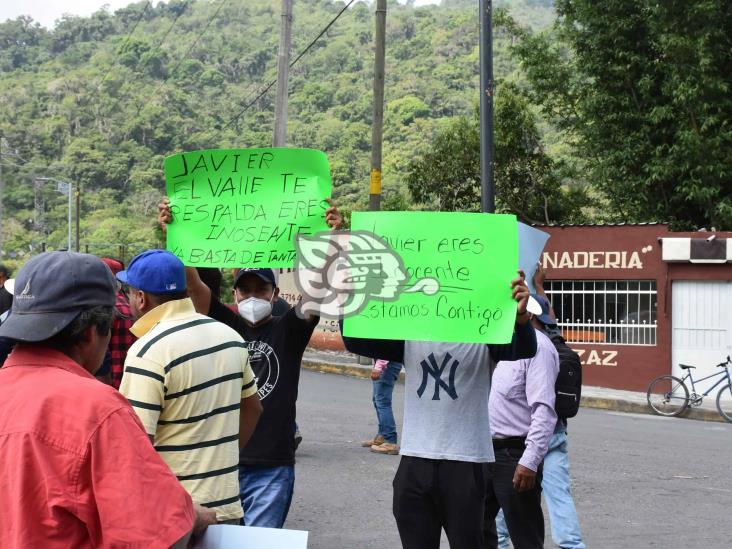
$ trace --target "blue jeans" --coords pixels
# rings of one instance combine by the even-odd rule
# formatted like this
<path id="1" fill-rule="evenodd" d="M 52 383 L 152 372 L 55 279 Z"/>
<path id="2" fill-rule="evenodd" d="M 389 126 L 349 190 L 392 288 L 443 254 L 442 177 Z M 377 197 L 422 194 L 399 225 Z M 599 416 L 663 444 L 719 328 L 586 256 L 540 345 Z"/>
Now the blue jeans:
<path id="1" fill-rule="evenodd" d="M 585 545 L 582 540 L 578 518 L 570 489 L 570 483 L 566 427 L 558 425 L 550 441 L 549 449 L 544 461 L 543 470 L 542 489 L 550 517 L 551 532 L 554 543 L 562 549 L 585 549 Z M 496 523 L 498 534 L 498 548 L 507 549 L 509 537 L 502 511 L 496 517 Z"/>
<path id="2" fill-rule="evenodd" d="M 397 380 L 402 367 L 402 363 L 390 361 L 379 380 L 373 380 L 373 395 L 372 400 L 376 411 L 378 423 L 378 434 L 383 436 L 385 441 L 389 443 L 396 444 L 397 440 L 397 434 L 395 421 L 392 409 L 392 396 L 395 384 Z"/>
<path id="3" fill-rule="evenodd" d="M 292 499 L 294 489 L 295 473 L 293 465 L 272 467 L 239 466 L 240 497 L 244 511 L 244 524 L 248 526 L 278 528 L 282 528 L 286 519 Z"/>

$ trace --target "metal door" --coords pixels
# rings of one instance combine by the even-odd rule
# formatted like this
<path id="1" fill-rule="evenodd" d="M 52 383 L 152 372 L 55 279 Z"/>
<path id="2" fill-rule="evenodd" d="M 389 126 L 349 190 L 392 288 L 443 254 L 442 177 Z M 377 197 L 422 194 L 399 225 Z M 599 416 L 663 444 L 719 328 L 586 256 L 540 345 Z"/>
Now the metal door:
<path id="1" fill-rule="evenodd" d="M 727 281 L 674 281 L 672 285 L 672 374 L 681 377 L 686 373 L 679 368 L 679 363 L 693 365 L 697 367 L 694 371 L 694 378 L 703 377 L 719 371 L 715 366 L 732 353 L 732 283 Z M 697 392 L 703 393 L 717 377 L 697 385 Z M 709 396 L 716 399 L 717 389 Z"/>

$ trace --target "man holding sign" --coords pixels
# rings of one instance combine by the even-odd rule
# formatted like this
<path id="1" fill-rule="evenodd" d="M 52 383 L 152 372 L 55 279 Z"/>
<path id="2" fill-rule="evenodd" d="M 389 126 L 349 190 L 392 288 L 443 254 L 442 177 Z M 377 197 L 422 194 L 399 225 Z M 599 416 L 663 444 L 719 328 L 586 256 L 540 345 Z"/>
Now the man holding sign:
<path id="1" fill-rule="evenodd" d="M 403 362 L 406 373 L 404 420 L 401 451 L 402 459 L 394 480 L 393 510 L 404 549 L 427 549 L 439 547 L 441 528 L 444 528 L 452 548 L 483 548 L 483 514 L 487 478 L 491 473 L 486 464 L 494 462 L 488 415 L 488 398 L 491 372 L 498 361 L 532 357 L 536 350 L 536 338 L 526 308 L 529 293 L 522 276 L 510 282 L 511 296 L 518 303 L 513 338 L 510 344 L 496 345 L 367 339 L 343 337 L 346 347 L 349 351 L 365 356 Z"/>
<path id="2" fill-rule="evenodd" d="M 402 276 L 396 284 L 405 290 L 396 300 L 372 299 L 360 312 L 344 319 L 344 340 L 347 350 L 365 356 L 403 362 L 406 374 L 404 416 L 400 465 L 394 480 L 393 510 L 404 549 L 438 549 L 443 527 L 452 548 L 484 548 L 483 517 L 487 486 L 495 459 L 490 437 L 488 398 L 491 373 L 498 361 L 534 356 L 537 340 L 526 309 L 529 293 L 522 276 L 511 280 L 518 261 L 516 218 L 479 214 L 420 212 L 354 214 L 352 229 L 369 230 L 389 243 L 400 255 L 411 286 L 406 287 Z M 399 335 L 399 340 L 382 339 L 384 334 Z M 432 286 L 423 279 L 435 279 Z"/>
<path id="3" fill-rule="evenodd" d="M 251 365 L 256 376 L 263 412 L 255 431 L 246 447 L 240 451 L 239 472 L 241 502 L 244 508 L 244 523 L 248 526 L 281 528 L 287 516 L 293 495 L 295 475 L 294 465 L 295 441 L 293 435 L 301 362 L 304 351 L 319 320 L 317 316 L 299 316 L 297 307 L 290 308 L 283 316 L 272 316 L 272 304 L 277 301 L 279 293 L 272 268 L 257 268 L 256 263 L 248 268 L 241 269 L 236 276 L 233 291 L 239 314 L 234 312 L 212 295 L 210 290 L 201 280 L 195 268 L 186 268 L 188 292 L 197 311 L 230 326 L 240 334 L 248 344 Z M 340 227 L 342 220 L 337 208 L 329 203 L 322 213 L 320 223 L 335 230 Z M 159 206 L 159 222 L 164 231 L 173 219 L 169 201 L 165 200 Z"/>

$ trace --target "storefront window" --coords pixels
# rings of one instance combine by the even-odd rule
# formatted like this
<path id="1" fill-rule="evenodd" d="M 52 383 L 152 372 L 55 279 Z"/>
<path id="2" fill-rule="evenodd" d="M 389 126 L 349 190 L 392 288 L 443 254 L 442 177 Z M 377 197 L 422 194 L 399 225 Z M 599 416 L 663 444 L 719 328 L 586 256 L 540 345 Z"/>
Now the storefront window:
<path id="1" fill-rule="evenodd" d="M 628 281 L 604 280 L 552 280 L 546 281 L 545 288 L 551 300 L 565 339 L 572 343 L 620 344 L 628 345 L 656 345 L 657 317 L 657 299 L 656 280 Z"/>

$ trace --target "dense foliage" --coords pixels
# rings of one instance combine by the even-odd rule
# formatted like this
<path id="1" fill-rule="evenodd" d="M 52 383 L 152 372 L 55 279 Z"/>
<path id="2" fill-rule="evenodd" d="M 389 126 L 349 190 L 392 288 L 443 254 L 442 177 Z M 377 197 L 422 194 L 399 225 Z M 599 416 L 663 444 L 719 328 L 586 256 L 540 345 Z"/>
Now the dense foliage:
<path id="1" fill-rule="evenodd" d="M 54 248 L 66 245 L 66 197 L 50 182 L 33 184 L 41 176 L 73 182 L 81 191 L 81 245 L 97 253 L 117 253 L 123 244 L 127 255 L 156 243 L 153 215 L 163 188 L 162 161 L 170 153 L 204 148 L 268 146 L 272 139 L 274 89 L 259 95 L 276 75 L 280 0 L 173 0 L 153 6 L 144 0 L 113 13 L 100 11 L 88 18 L 65 17 L 50 31 L 25 17 L 0 24 L 0 158 L 5 188 L 2 197 L 1 253 L 21 260 L 45 243 Z M 496 160 L 497 206 L 530 221 L 670 221 L 680 228 L 732 228 L 732 3 L 722 0 L 653 3 L 648 0 L 503 0 L 497 4 L 494 44 L 496 87 Z M 390 0 L 388 13 L 384 153 L 384 208 L 478 209 L 477 103 L 479 78 L 477 0 L 444 0 L 440 6 L 417 7 Z M 365 207 L 368 192 L 373 62 L 373 5 L 358 0 L 293 68 L 290 83 L 289 145 L 323 149 L 330 157 L 336 201 L 346 210 Z M 342 0 L 295 0 L 293 54 L 301 51 L 345 5 Z"/>
<path id="2" fill-rule="evenodd" d="M 668 221 L 681 230 L 701 227 L 732 228 L 732 50 L 732 3 L 726 0 L 691 0 L 683 2 L 660 2 L 645 0 L 557 0 L 558 21 L 550 29 L 538 35 L 514 25 L 510 28 L 517 38 L 514 49 L 526 74 L 533 100 L 542 107 L 543 113 L 563 131 L 561 140 L 570 145 L 585 177 L 606 196 L 615 215 L 622 221 Z"/>
<path id="3" fill-rule="evenodd" d="M 527 101 L 512 84 L 502 83 L 497 88 L 495 106 L 494 171 L 496 202 L 496 212 L 515 213 L 524 223 L 547 224 L 559 222 L 584 222 L 587 218 L 587 211 L 593 205 L 584 187 L 561 182 L 566 171 L 561 160 L 553 160 L 545 151 L 535 118 Z M 480 211 L 480 148 L 479 119 L 477 110 L 472 120 L 461 116 L 447 128 L 439 132 L 429 149 L 410 163 L 407 184 L 413 199 L 440 210 L 455 211 Z"/>
<path id="4" fill-rule="evenodd" d="M 173 152 L 203 148 L 268 146 L 272 140 L 274 89 L 244 109 L 275 76 L 280 13 L 280 0 L 172 0 L 152 7 L 142 1 L 110 14 L 102 10 L 89 18 L 65 17 L 50 32 L 26 17 L 0 24 L 0 131 L 4 139 L 3 175 L 6 182 L 2 239 L 6 252 L 27 254 L 46 241 L 51 248 L 66 245 L 66 198 L 51 184 L 43 185 L 35 197 L 33 181 L 36 176 L 54 177 L 80 185 L 82 200 L 81 245 L 99 253 L 116 253 L 120 244 L 129 246 L 129 252 L 155 243 L 151 217 L 163 188 L 162 159 Z M 384 161 L 385 206 L 395 208 L 410 207 L 405 181 L 409 162 L 455 117 L 471 115 L 477 102 L 478 72 L 477 3 L 464 0 L 446 0 L 442 6 L 415 7 L 390 1 L 387 23 L 387 62 Z M 294 67 L 290 83 L 289 145 L 323 149 L 330 157 L 337 201 L 346 209 L 362 207 L 367 201 L 371 127 L 373 56 L 373 5 L 357 1 Z M 345 5 L 341 0 L 297 0 L 294 4 L 293 53 L 300 52 Z M 549 25 L 553 17 L 550 0 L 505 0 L 513 15 L 525 24 Z M 507 53 L 510 36 L 498 36 L 495 44 L 497 76 L 508 76 L 517 68 Z"/>

